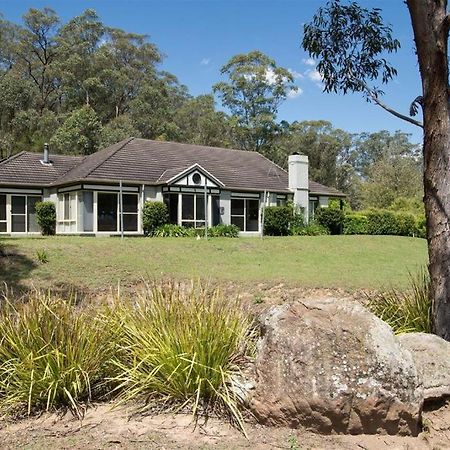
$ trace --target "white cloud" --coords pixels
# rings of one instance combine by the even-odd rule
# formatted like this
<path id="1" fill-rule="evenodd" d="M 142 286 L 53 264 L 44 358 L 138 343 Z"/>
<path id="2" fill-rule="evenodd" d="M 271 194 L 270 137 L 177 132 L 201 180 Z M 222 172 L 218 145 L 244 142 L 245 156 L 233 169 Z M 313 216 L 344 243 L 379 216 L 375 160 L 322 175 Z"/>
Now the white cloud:
<path id="1" fill-rule="evenodd" d="M 316 61 L 312 58 L 308 58 L 306 59 L 302 59 L 302 61 L 305 65 L 310 66 L 314 66 L 316 65 Z"/>
<path id="2" fill-rule="evenodd" d="M 301 73 L 289 68 L 288 71 L 290 72 L 294 79 L 299 79 L 304 78 L 304 75 Z"/>
<path id="3" fill-rule="evenodd" d="M 315 69 L 314 70 L 310 70 L 306 72 L 307 77 L 312 81 L 315 82 L 322 82 L 322 77 L 320 73 Z"/>
<path id="4" fill-rule="evenodd" d="M 299 87 L 297 87 L 297 90 L 292 89 L 288 92 L 287 96 L 289 99 L 293 99 L 298 97 L 299 96 L 303 93 L 303 89 L 302 89 Z"/>
<path id="5" fill-rule="evenodd" d="M 200 63 L 200 65 L 205 65 L 203 66 L 209 65 L 210 61 L 210 58 L 203 58 Z"/>

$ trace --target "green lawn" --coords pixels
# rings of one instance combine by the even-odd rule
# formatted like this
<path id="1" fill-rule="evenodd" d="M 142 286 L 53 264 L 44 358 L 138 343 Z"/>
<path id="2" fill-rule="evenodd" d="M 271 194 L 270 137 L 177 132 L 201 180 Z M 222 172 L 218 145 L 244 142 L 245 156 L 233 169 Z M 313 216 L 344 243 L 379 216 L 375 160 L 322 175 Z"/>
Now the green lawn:
<path id="1" fill-rule="evenodd" d="M 205 278 L 220 281 L 285 283 L 308 287 L 355 289 L 379 289 L 389 287 L 405 288 L 408 283 L 408 272 L 413 271 L 427 262 L 426 241 L 422 239 L 387 236 L 337 236 L 229 239 L 225 238 L 215 238 L 207 241 L 190 238 L 127 238 L 122 241 L 117 238 L 71 237 L 58 236 L 47 238 L 2 238 L 7 256 L 0 258 L 0 280 L 16 287 L 31 286 L 73 285 L 80 288 L 99 289 L 117 286 L 118 282 L 129 285 L 145 277 Z M 37 251 L 43 250 L 47 253 L 48 262 L 43 264 L 38 262 Z"/>
<path id="2" fill-rule="evenodd" d="M 185 238 L 127 238 L 122 241 L 118 238 L 106 238 L 57 236 L 48 238 L 6 238 L 2 240 L 8 256 L 0 258 L 0 280 L 14 287 L 72 285 L 79 288 L 104 289 L 119 284 L 130 285 L 144 277 L 157 278 L 164 276 L 179 278 L 200 278 L 220 281 L 285 283 L 308 287 L 355 289 L 379 289 L 393 286 L 404 289 L 408 283 L 408 274 L 427 262 L 426 241 L 422 239 L 388 236 L 333 236 L 265 238 L 215 238 L 208 241 Z M 38 261 L 37 252 L 43 250 L 47 253 L 48 262 L 43 264 Z"/>

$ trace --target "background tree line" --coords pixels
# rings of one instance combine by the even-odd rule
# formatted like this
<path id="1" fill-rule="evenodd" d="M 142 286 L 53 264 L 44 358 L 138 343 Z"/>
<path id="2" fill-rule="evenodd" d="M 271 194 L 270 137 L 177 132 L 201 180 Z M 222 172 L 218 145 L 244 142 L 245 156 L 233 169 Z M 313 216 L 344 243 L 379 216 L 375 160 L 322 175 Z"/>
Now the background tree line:
<path id="1" fill-rule="evenodd" d="M 25 14 L 21 26 L 0 18 L 0 159 L 23 150 L 40 151 L 44 142 L 50 141 L 53 151 L 72 154 L 90 154 L 105 146 L 130 136 L 258 151 L 286 169 L 288 154 L 299 151 L 309 155 L 311 179 L 346 192 L 353 207 L 396 207 L 399 203 L 421 208 L 422 188 L 422 160 L 419 146 L 411 143 L 408 135 L 399 131 L 353 134 L 335 128 L 327 121 L 284 122 L 276 120 L 279 106 L 295 88 L 293 74 L 259 51 L 234 56 L 221 69 L 222 81 L 213 86 L 213 93 L 193 97 L 174 75 L 158 69 L 163 57 L 157 46 L 145 36 L 106 26 L 92 9 L 63 24 L 54 11 L 46 7 L 41 10 L 31 9 Z M 215 94 L 221 101 L 223 110 L 216 109 Z"/>

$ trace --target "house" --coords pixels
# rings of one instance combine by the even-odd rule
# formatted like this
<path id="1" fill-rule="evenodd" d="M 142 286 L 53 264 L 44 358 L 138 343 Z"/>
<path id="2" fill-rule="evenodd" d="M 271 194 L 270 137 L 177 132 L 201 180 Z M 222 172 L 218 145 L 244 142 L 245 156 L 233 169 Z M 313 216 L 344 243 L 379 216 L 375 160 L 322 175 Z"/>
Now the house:
<path id="1" fill-rule="evenodd" d="M 190 227 L 221 224 L 236 224 L 244 234 L 258 234 L 261 230 L 261 213 L 263 205 L 279 205 L 291 200 L 303 210 L 306 218 L 311 217 L 317 206 L 327 206 L 329 198 L 344 198 L 344 194 L 336 190 L 308 180 L 308 157 L 296 154 L 289 157 L 288 173 L 259 153 L 195 145 L 130 138 L 85 157 L 50 154 L 47 144 L 43 154 L 22 152 L 0 162 L 0 234 L 32 234 L 40 231 L 36 222 L 35 203 L 44 199 L 55 202 L 57 213 L 57 234 L 120 234 L 122 220 L 124 233 L 131 235 L 143 234 L 141 219 L 142 209 L 145 201 L 164 201 L 168 206 L 171 222 Z"/>

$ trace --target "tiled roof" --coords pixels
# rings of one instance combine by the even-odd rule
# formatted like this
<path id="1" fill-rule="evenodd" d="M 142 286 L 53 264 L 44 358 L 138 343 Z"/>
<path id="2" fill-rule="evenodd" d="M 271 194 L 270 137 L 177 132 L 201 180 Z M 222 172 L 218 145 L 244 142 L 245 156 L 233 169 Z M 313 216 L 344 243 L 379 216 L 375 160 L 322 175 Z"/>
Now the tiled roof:
<path id="1" fill-rule="evenodd" d="M 288 173 L 284 170 L 257 152 L 253 152 L 179 143 L 155 141 L 135 138 L 129 138 L 83 158 L 58 155 L 50 155 L 54 166 L 43 166 L 40 162 L 41 154 L 23 153 L 0 163 L 0 183 L 5 184 L 13 181 L 17 184 L 27 183 L 36 185 L 41 184 L 64 185 L 85 181 L 109 182 L 121 180 L 125 182 L 148 184 L 162 184 L 185 169 L 197 163 L 224 184 L 225 188 L 234 189 L 282 192 L 290 192 L 288 188 Z M 310 181 L 310 191 L 314 194 L 345 196 L 341 192 Z"/>
<path id="2" fill-rule="evenodd" d="M 43 155 L 41 154 L 26 152 L 21 152 L 9 158 L 0 162 L 0 185 L 17 185 L 40 186 L 47 186 L 54 182 L 82 161 L 84 157 L 78 156 L 56 155 L 50 155 L 51 165 L 43 165 L 41 162 Z"/>

